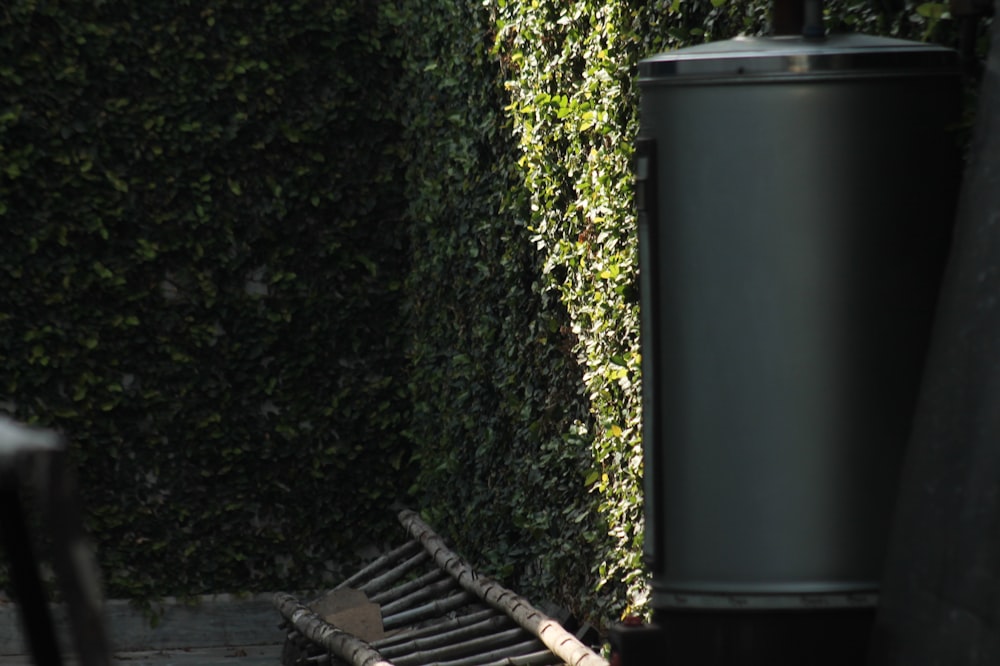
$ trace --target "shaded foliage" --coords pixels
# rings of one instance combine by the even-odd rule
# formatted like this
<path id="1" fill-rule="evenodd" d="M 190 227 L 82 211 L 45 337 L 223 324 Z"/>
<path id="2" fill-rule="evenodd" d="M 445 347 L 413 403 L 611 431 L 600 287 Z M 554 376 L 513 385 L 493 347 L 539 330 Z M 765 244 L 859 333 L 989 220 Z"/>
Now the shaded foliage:
<path id="1" fill-rule="evenodd" d="M 70 434 L 111 595 L 128 597 L 317 586 L 352 558 L 357 539 L 393 522 L 387 506 L 400 498 L 419 506 L 464 555 L 531 598 L 550 599 L 597 621 L 647 609 L 642 565 L 640 397 L 637 276 L 630 161 L 637 124 L 634 74 L 639 58 L 663 50 L 767 29 L 765 0 L 621 0 L 368 3 L 361 0 L 266 2 L 230 0 L 69 3 L 14 0 L 0 10 L 0 357 L 0 407 L 27 420 L 57 427 Z M 947 35 L 947 20 L 931 11 L 831 0 L 828 24 L 910 37 Z"/>
<path id="2" fill-rule="evenodd" d="M 399 436 L 409 410 L 404 383 L 394 379 L 404 355 L 397 311 L 405 265 L 404 201 L 394 184 L 401 164 L 388 156 L 401 132 L 383 83 L 399 66 L 380 19 L 365 3 L 151 2 L 8 2 L 0 13 L 0 148 L 3 158 L 0 192 L 0 359 L 5 370 L 0 389 L 5 409 L 26 420 L 60 428 L 71 437 L 110 594 L 127 597 L 313 585 L 354 548 L 351 534 L 406 486 L 406 442 Z"/>
<path id="3" fill-rule="evenodd" d="M 415 148 L 407 179 L 412 223 L 410 276 L 407 282 L 407 314 L 412 333 L 410 382 L 414 407 L 410 435 L 420 473 L 412 493 L 437 529 L 455 539 L 457 549 L 484 570 L 507 581 L 530 598 L 548 598 L 577 609 L 589 585 L 587 568 L 578 564 L 598 556 L 591 543 L 601 537 L 601 529 L 579 530 L 589 500 L 583 481 L 590 464 L 587 438 L 574 435 L 574 424 L 587 418 L 587 403 L 572 352 L 573 341 L 560 302 L 539 292 L 539 258 L 529 239 L 525 201 L 508 199 L 509 190 L 518 186 L 516 155 L 503 115 L 503 92 L 490 50 L 493 40 L 491 17 L 479 6 L 429 1 L 405 3 L 407 14 L 398 18 L 416 37 L 408 50 L 409 87 L 399 92 L 412 103 L 403 122 Z"/>

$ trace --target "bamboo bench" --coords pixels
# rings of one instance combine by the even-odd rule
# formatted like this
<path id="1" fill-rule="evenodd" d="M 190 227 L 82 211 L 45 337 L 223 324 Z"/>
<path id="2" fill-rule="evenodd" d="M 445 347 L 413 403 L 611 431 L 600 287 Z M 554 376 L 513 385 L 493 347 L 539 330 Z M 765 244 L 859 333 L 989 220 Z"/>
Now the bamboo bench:
<path id="1" fill-rule="evenodd" d="M 381 556 L 326 594 L 348 591 L 363 594 L 371 604 L 377 604 L 385 636 L 369 642 L 327 621 L 316 610 L 325 595 L 305 603 L 287 593 L 276 593 L 273 602 L 282 617 L 282 628 L 288 632 L 282 661 L 284 666 L 319 666 L 323 664 L 361 666 L 544 666 L 562 664 L 577 666 L 608 666 L 607 662 L 554 620 L 544 615 L 519 595 L 478 574 L 456 554 L 447 548 L 443 540 L 413 511 L 403 510 L 397 516 L 410 537 L 407 542 Z"/>

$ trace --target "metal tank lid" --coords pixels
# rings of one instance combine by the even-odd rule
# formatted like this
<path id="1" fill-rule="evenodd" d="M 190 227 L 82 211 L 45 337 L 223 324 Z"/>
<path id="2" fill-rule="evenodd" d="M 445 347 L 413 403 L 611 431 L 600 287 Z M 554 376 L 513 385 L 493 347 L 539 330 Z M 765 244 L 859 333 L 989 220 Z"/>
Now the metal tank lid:
<path id="1" fill-rule="evenodd" d="M 804 77 L 819 78 L 845 76 L 919 74 L 945 73 L 954 74 L 958 72 L 958 54 L 951 49 L 931 44 L 860 34 L 840 34 L 819 38 L 808 38 L 799 36 L 759 37 L 743 37 L 684 48 L 652 56 L 639 62 L 639 83 L 688 83 L 694 80 L 750 80 L 762 78 Z"/>

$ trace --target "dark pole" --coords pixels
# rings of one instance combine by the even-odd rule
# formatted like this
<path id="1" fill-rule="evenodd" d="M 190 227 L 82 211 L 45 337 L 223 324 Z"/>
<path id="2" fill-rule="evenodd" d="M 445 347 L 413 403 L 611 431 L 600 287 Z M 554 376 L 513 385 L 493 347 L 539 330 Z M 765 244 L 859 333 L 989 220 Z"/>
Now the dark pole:
<path id="1" fill-rule="evenodd" d="M 14 470 L 5 466 L 0 460 L 0 536 L 10 564 L 11 582 L 20 608 L 26 637 L 37 666 L 58 666 L 62 663 L 56 639 L 56 635 L 45 592 L 38 573 L 37 562 L 25 518 L 24 508 L 20 495 L 18 477 Z"/>
<path id="2" fill-rule="evenodd" d="M 922 394 L 901 480 L 878 617 L 873 636 L 872 666 L 982 666 L 1000 663 L 1000 408 L 1000 269 L 1000 168 L 1000 50 L 1000 23 L 992 23 L 993 46 L 986 61 L 973 140 L 969 152 L 949 267 L 941 293 L 934 337 L 925 372 Z"/>
<path id="3" fill-rule="evenodd" d="M 821 38 L 826 34 L 823 25 L 823 0 L 774 0 L 772 7 L 772 34 L 778 36 L 800 35 L 810 38 Z"/>
<path id="4" fill-rule="evenodd" d="M 784 35 L 801 35 L 805 21 L 804 4 L 802 0 L 774 0 L 772 7 L 772 33 L 777 36 Z"/>

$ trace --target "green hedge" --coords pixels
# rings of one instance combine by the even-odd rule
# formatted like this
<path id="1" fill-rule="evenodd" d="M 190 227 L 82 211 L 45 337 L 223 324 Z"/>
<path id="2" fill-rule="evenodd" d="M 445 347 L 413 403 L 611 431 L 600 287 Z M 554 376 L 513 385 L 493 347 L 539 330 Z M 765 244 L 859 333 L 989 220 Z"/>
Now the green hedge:
<path id="1" fill-rule="evenodd" d="M 80 2 L 17 0 L 0 10 L 0 357 L 0 403 L 19 418 L 59 428 L 70 436 L 110 595 L 127 597 L 313 586 L 356 553 L 358 535 L 410 484 L 408 443 L 402 436 L 410 408 L 401 371 L 406 362 L 399 310 L 407 258 L 396 98 L 386 84 L 400 73 L 397 34 L 364 0 L 319 2 L 204 1 Z"/>
<path id="2" fill-rule="evenodd" d="M 587 420 L 587 406 L 564 307 L 540 292 L 540 258 L 528 236 L 526 201 L 509 199 L 510 191 L 519 189 L 515 147 L 503 114 L 504 99 L 493 54 L 492 18 L 479 5 L 430 1 L 405 3 L 410 13 L 402 21 L 415 37 L 408 51 L 409 87 L 399 93 L 414 101 L 404 122 L 415 152 L 408 171 L 412 258 L 406 309 L 413 336 L 410 354 L 414 413 L 410 430 L 420 470 L 413 497 L 440 531 L 453 537 L 461 553 L 486 571 L 502 578 L 530 597 L 551 598 L 576 608 L 590 586 L 588 568 L 578 566 L 598 556 L 590 542 L 601 539 L 602 529 L 587 526 L 585 476 L 590 466 L 587 434 L 575 434 L 576 423 Z"/>
<path id="3" fill-rule="evenodd" d="M 366 2 L 362 0 L 78 2 L 15 0 L 0 15 L 0 170 L 0 408 L 70 434 L 111 595 L 131 597 L 316 586 L 352 560 L 359 538 L 383 538 L 395 499 L 415 504 L 470 560 L 535 599 L 549 599 L 599 622 L 647 609 L 642 565 L 640 391 L 635 244 L 630 161 L 636 125 L 635 63 L 656 51 L 765 29 L 767 1 L 720 0 L 590 1 L 523 0 Z M 936 34 L 944 24 L 926 4 L 888 16 L 865 2 L 829 2 L 830 23 L 907 36 Z"/>
<path id="4" fill-rule="evenodd" d="M 582 497 L 567 490 L 559 502 L 564 515 L 581 522 L 558 530 L 564 549 L 581 553 L 576 562 L 544 551 L 538 560 L 543 571 L 556 571 L 568 581 L 586 580 L 588 588 L 575 591 L 585 614 L 605 619 L 648 610 L 647 578 L 642 566 L 640 363 L 635 223 L 632 202 L 632 149 L 637 127 L 636 65 L 639 59 L 660 51 L 767 30 L 769 2 L 724 0 L 586 1 L 567 3 L 554 0 L 491 0 L 486 3 L 496 27 L 494 48 L 507 98 L 505 110 L 518 148 L 518 169 L 522 186 L 512 191 L 505 200 L 526 204 L 528 234 L 541 256 L 541 276 L 537 284 L 545 301 L 559 301 L 567 310 L 569 338 L 580 367 L 589 413 L 570 427 L 567 437 L 590 448 L 583 457 L 592 465 L 585 478 L 591 496 Z M 854 29 L 908 38 L 954 39 L 951 23 L 941 18 L 942 3 L 922 3 L 890 12 L 875 3 L 845 0 L 826 3 L 827 24 L 833 30 Z M 539 479 L 511 493 L 512 511 L 545 504 L 552 473 L 543 467 Z"/>
<path id="5" fill-rule="evenodd" d="M 615 3 L 576 3 L 572 14 L 561 13 L 565 3 L 544 2 L 449 6 L 431 1 L 405 3 L 412 13 L 399 19 L 419 36 L 408 48 L 408 65 L 415 87 L 399 94 L 417 100 L 404 123 L 418 148 L 408 172 L 413 258 L 407 303 L 414 336 L 410 353 L 414 404 L 412 436 L 420 471 L 414 490 L 416 501 L 469 558 L 534 598 L 546 598 L 593 619 L 618 617 L 631 597 L 640 608 L 645 587 L 638 556 L 641 543 L 637 328 L 634 247 L 629 215 L 631 188 L 629 163 L 633 115 L 632 69 L 640 53 L 678 43 L 679 37 L 642 38 L 657 21 L 652 10 Z M 732 30 L 754 24 L 733 8 L 715 10 L 707 3 L 696 12 L 677 13 L 672 28 L 711 36 L 705 25 Z"/>
<path id="6" fill-rule="evenodd" d="M 583 481 L 592 493 L 573 507 L 591 534 L 600 530 L 607 537 L 597 540 L 597 552 L 573 564 L 590 586 L 578 592 L 591 615 L 609 617 L 642 610 L 646 602 L 646 578 L 642 568 L 641 455 L 637 261 L 632 206 L 631 154 L 636 127 L 635 67 L 640 57 L 669 48 L 763 28 L 763 3 L 659 2 L 511 2 L 490 2 L 498 29 L 495 45 L 509 99 L 506 108 L 519 149 L 519 169 L 529 210 L 528 231 L 542 258 L 541 293 L 567 307 L 569 328 L 589 405 L 587 417 L 574 423 L 574 433 L 589 445 L 589 470 Z M 544 502 L 544 485 L 532 499 Z M 563 537 L 578 542 L 571 527 Z"/>

